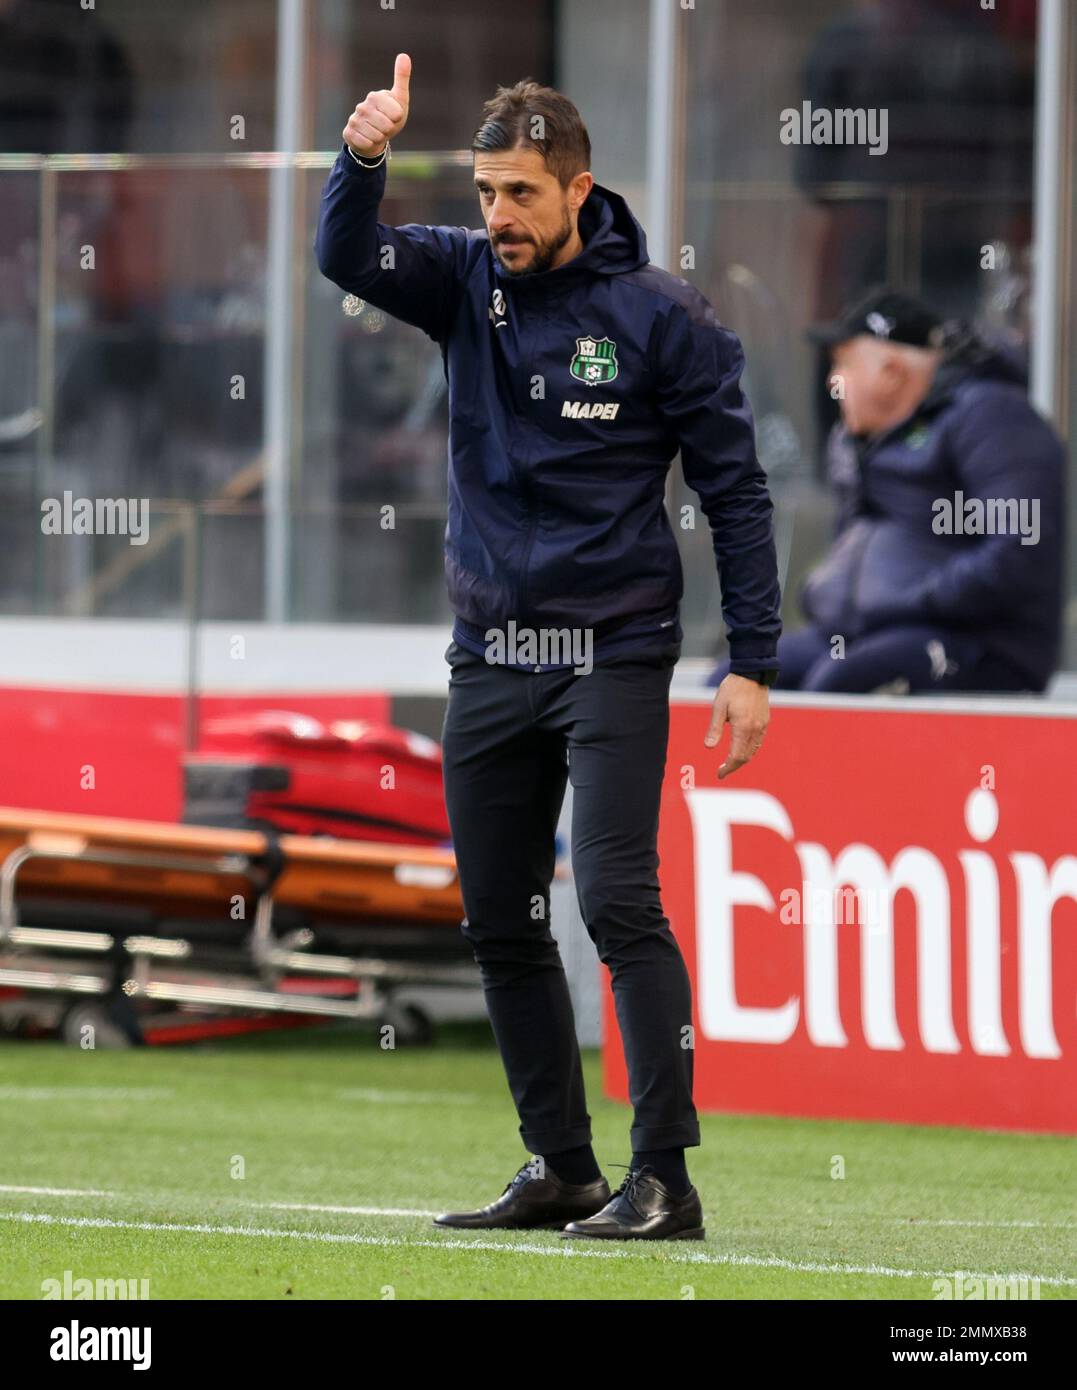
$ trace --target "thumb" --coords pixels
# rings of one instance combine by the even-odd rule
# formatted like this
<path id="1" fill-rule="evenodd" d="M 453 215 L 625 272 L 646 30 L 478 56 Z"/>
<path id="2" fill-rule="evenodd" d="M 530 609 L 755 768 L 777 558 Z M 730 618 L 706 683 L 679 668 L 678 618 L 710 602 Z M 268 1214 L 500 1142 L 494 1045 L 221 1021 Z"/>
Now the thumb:
<path id="1" fill-rule="evenodd" d="M 391 95 L 402 105 L 407 107 L 409 103 L 409 86 L 411 71 L 411 60 L 409 55 L 402 53 L 397 55 L 394 67 L 394 80 Z"/>

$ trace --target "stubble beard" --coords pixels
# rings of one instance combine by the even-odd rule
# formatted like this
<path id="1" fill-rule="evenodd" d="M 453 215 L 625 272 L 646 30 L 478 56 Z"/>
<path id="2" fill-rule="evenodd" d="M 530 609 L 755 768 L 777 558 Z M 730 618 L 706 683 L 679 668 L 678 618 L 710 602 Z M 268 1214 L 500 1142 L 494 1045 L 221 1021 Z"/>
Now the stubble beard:
<path id="1" fill-rule="evenodd" d="M 505 273 L 512 277 L 517 278 L 545 272 L 552 266 L 554 259 L 568 242 L 573 234 L 572 222 L 566 206 L 563 210 L 563 219 L 561 227 L 555 235 L 548 240 L 535 243 L 536 249 L 531 262 L 527 267 L 519 269 L 512 268 L 499 256 L 499 260 Z"/>

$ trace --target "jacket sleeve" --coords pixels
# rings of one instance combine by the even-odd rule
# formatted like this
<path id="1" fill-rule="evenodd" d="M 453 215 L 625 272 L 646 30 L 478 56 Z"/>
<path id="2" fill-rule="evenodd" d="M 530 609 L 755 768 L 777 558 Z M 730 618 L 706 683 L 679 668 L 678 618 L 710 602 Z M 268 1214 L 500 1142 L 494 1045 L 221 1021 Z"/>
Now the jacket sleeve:
<path id="1" fill-rule="evenodd" d="M 738 336 L 719 324 L 712 308 L 701 300 L 695 308 L 672 304 L 661 338 L 656 365 L 658 405 L 666 425 L 679 446 L 685 480 L 698 495 L 711 530 L 730 648 L 730 670 L 736 674 L 779 667 L 776 644 L 781 633 L 780 594 L 773 530 L 773 509 L 765 473 L 756 456 L 753 415 L 739 384 L 745 359 Z"/>
<path id="2" fill-rule="evenodd" d="M 1018 526 L 1028 523 L 1027 540 L 1011 528 L 1004 534 L 983 534 L 895 601 L 894 611 L 872 615 L 872 626 L 909 615 L 962 625 L 989 626 L 993 618 L 1017 618 L 1033 604 L 1054 601 L 1055 580 L 1060 576 L 1062 543 L 1064 451 L 1053 431 L 1026 399 L 995 391 L 972 402 L 956 424 L 952 438 L 955 484 L 966 504 L 972 500 L 1016 503 Z"/>
<path id="3" fill-rule="evenodd" d="M 436 341 L 442 341 L 452 319 L 466 262 L 467 230 L 461 227 L 437 227 L 411 223 L 395 227 L 379 222 L 376 214 L 385 189 L 387 160 L 375 168 L 362 168 L 343 144 L 322 191 L 314 249 L 320 272 L 334 283 L 408 324 L 418 327 Z"/>

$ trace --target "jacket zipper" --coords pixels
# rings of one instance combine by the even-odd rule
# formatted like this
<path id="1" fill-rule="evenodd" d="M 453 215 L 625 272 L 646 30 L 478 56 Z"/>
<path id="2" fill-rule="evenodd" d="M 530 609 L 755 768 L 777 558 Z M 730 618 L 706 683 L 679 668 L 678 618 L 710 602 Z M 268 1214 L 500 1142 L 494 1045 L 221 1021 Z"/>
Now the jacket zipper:
<path id="1" fill-rule="evenodd" d="M 518 616 L 521 623 L 526 622 L 527 610 L 528 566 L 537 528 L 538 518 L 534 495 L 523 460 L 518 468 L 513 460 L 521 492 L 525 498 L 528 511 L 528 530 L 521 562 L 521 570 L 516 589 L 516 597 Z M 517 415 L 517 437 L 523 447 L 525 455 L 530 442 L 525 443 L 523 424 Z M 524 345 L 524 318 L 521 308 L 517 305 L 517 311 L 520 315 L 520 343 Z"/>
<path id="2" fill-rule="evenodd" d="M 533 496 L 528 487 L 527 492 L 527 502 L 529 514 L 529 527 L 521 564 L 521 572 L 519 582 L 517 586 L 517 605 L 520 621 L 526 620 L 526 601 L 529 560 L 537 528 L 537 514 L 533 500 Z"/>

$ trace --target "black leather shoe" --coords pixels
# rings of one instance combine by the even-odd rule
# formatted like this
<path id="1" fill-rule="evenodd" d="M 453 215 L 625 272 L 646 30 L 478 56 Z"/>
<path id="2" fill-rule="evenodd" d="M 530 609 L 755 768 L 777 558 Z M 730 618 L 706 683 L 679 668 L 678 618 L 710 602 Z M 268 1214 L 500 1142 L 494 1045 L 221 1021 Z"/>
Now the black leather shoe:
<path id="1" fill-rule="evenodd" d="M 506 1185 L 501 1196 L 492 1203 L 473 1211 L 444 1213 L 434 1218 L 434 1224 L 444 1227 L 476 1229 L 499 1228 L 531 1228 L 560 1230 L 572 1219 L 589 1217 L 601 1210 L 611 1197 L 609 1186 L 604 1177 L 587 1184 L 579 1185 L 562 1182 L 547 1166 L 545 1177 L 538 1177 L 530 1159 Z"/>
<path id="2" fill-rule="evenodd" d="M 579 1236 L 612 1239 L 705 1239 L 700 1196 L 693 1185 L 687 1194 L 679 1198 L 670 1193 L 648 1164 L 639 1169 L 630 1169 L 618 1190 L 604 1208 L 592 1217 L 567 1223 L 561 1234 L 567 1237 Z"/>

